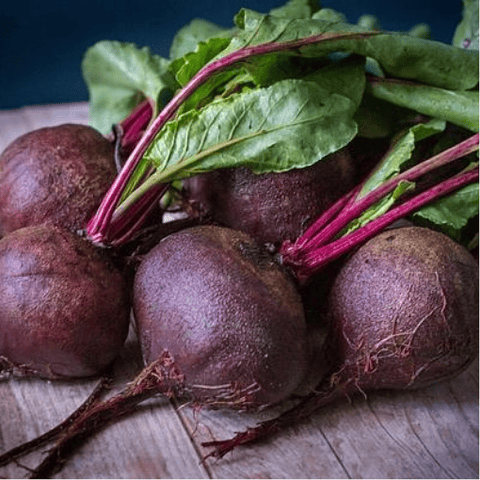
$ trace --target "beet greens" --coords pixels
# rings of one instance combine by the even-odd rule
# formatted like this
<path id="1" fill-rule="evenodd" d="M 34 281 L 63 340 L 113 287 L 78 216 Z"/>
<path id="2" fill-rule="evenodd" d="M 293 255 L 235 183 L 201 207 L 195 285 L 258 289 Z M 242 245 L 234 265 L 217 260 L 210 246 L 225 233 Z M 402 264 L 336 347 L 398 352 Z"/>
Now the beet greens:
<path id="1" fill-rule="evenodd" d="M 196 50 L 167 64 L 144 50 L 137 51 L 133 46 L 101 42 L 86 53 L 84 68 L 93 99 L 97 99 L 97 76 L 88 72 L 101 70 L 103 54 L 109 62 L 117 56 L 120 66 L 125 58 L 149 64 L 148 75 L 157 78 L 154 91 L 144 91 L 145 96 L 153 106 L 152 119 L 86 230 L 93 242 L 117 245 L 128 240 L 128 235 L 146 215 L 150 205 L 163 195 L 168 187 L 161 185 L 213 169 L 237 166 L 248 166 L 258 173 L 305 167 L 346 146 L 355 136 L 363 120 L 356 115 L 364 95 L 375 98 L 379 89 L 369 89 L 365 70 L 358 58 L 375 59 L 383 75 L 410 80 L 409 108 L 416 107 L 415 92 L 427 83 L 435 92 L 442 88 L 447 96 L 453 91 L 469 91 L 478 83 L 478 58 L 473 51 L 467 51 L 412 36 L 366 30 L 356 25 L 328 22 L 320 18 L 288 18 L 262 15 L 243 9 L 235 19 L 237 28 L 232 39 L 209 38 Z M 458 121 L 458 111 L 452 112 L 449 102 L 441 111 L 429 108 L 427 114 L 441 117 L 453 123 Z M 471 93 L 462 119 L 475 119 L 475 94 Z M 274 58 L 281 64 L 291 61 L 301 62 L 286 74 L 275 68 Z M 348 58 L 338 61 L 328 55 L 340 51 L 349 53 Z M 178 91 L 165 105 L 163 91 Z M 427 105 L 439 105 L 437 98 L 427 94 Z M 411 66 L 407 71 L 402 63 L 407 51 Z M 404 98 L 405 94 L 396 94 L 391 98 Z M 475 130 L 474 120 L 468 124 Z M 335 81 L 341 76 L 345 82 Z"/>

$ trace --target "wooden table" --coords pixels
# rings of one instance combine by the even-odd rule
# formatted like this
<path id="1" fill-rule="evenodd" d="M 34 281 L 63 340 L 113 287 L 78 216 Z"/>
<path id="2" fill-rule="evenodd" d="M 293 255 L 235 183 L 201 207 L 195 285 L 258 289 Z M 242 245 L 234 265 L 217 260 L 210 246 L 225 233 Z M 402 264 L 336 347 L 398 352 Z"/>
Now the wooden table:
<path id="1" fill-rule="evenodd" d="M 478 478 L 479 447 L 478 442 L 479 409 L 478 404 L 478 361 L 453 380 L 418 391 L 378 393 L 326 408 L 309 419 L 254 447 L 238 449 L 220 460 L 200 462 L 207 451 L 201 447 L 201 442 L 214 438 L 224 438 L 273 414 L 267 411 L 260 415 L 205 411 L 194 412 L 188 407 L 177 409 L 173 403 L 160 398 L 149 401 L 135 414 L 104 430 L 85 444 L 58 474 L 59 478 Z M 31 379 L 8 379 L 0 383 L 0 453 L 47 431 L 74 410 L 90 393 L 96 381 L 53 382 Z M 68 122 L 88 123 L 88 106 L 84 103 L 65 105 L 40 106 L 0 112 L 0 151 L 16 137 L 34 128 Z M 132 379 L 141 367 L 135 339 L 130 337 L 116 368 L 119 383 Z M 21 478 L 29 474 L 20 464 L 0 468 L 0 478 Z M 32 454 L 19 462 L 33 468 L 38 462 L 41 454 Z"/>

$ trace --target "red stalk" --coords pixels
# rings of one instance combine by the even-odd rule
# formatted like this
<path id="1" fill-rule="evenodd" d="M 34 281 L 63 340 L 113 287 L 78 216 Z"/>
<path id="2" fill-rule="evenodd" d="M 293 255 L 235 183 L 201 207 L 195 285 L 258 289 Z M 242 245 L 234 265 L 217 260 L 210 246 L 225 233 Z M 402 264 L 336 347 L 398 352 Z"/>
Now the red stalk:
<path id="1" fill-rule="evenodd" d="M 139 201 L 126 212 L 111 222 L 110 229 L 107 234 L 112 239 L 110 243 L 113 247 L 122 245 L 128 242 L 134 236 L 138 229 L 144 222 L 150 213 L 159 203 L 161 199 L 168 189 L 168 185 L 165 184 L 155 185 L 155 186 L 145 193 Z"/>
<path id="2" fill-rule="evenodd" d="M 280 246 L 280 251 L 285 263 L 291 266 L 298 274 L 301 279 L 308 275 L 310 269 L 318 269 L 325 264 L 341 255 L 333 252 L 340 251 L 346 252 L 355 245 L 346 246 L 354 238 L 359 238 L 358 242 L 364 241 L 390 224 L 426 204 L 461 187 L 455 185 L 459 182 L 468 182 L 461 185 L 474 182 L 474 174 L 465 176 L 460 180 L 454 177 L 432 188 L 420 196 L 412 199 L 400 207 L 394 209 L 359 229 L 365 237 L 361 238 L 359 233 L 353 232 L 340 241 L 329 243 L 337 235 L 353 220 L 357 218 L 366 210 L 396 188 L 401 181 L 413 181 L 431 171 L 478 150 L 479 135 L 475 134 L 464 141 L 415 166 L 404 172 L 397 175 L 362 197 L 358 198 L 359 186 L 341 199 L 328 210 L 315 222 L 294 243 L 285 242 Z M 317 260 L 313 261 L 314 256 Z M 325 259 L 320 261 L 321 257 Z"/>
<path id="3" fill-rule="evenodd" d="M 330 262 L 349 252 L 359 245 L 373 237 L 393 223 L 437 199 L 442 197 L 478 180 L 479 176 L 478 168 L 461 173 L 450 178 L 418 195 L 385 213 L 381 216 L 364 226 L 337 240 L 325 245 L 303 249 L 292 256 L 287 253 L 283 254 L 283 261 L 293 269 L 297 278 L 301 281 L 309 278 Z"/>
<path id="4" fill-rule="evenodd" d="M 138 142 L 146 129 L 152 118 L 154 110 L 152 103 L 148 98 L 134 108 L 130 114 L 121 124 L 124 132 L 124 136 L 122 140 L 122 146 L 125 151 L 130 152 Z"/>

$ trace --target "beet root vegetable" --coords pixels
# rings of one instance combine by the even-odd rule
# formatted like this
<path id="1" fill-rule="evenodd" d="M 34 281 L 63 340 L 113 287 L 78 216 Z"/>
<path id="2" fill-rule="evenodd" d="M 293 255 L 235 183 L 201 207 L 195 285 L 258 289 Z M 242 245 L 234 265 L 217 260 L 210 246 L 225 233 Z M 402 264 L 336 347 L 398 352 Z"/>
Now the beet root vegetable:
<path id="1" fill-rule="evenodd" d="M 54 379 L 92 376 L 101 372 L 112 362 L 122 348 L 128 330 L 130 302 L 123 274 L 101 251 L 83 239 L 63 229 L 43 224 L 17 230 L 0 240 L 0 365 L 8 372 L 22 375 L 34 375 Z"/>
<path id="2" fill-rule="evenodd" d="M 57 126 L 41 128 L 22 135 L 11 143 L 0 156 L 0 237 L 22 227 L 49 222 L 73 231 L 84 228 L 86 223 L 97 207 L 116 175 L 113 144 L 91 127 L 78 124 L 65 124 Z"/>
<path id="3" fill-rule="evenodd" d="M 477 262 L 467 250 L 443 234 L 421 227 L 406 227 L 383 232 L 358 249 L 345 263 L 335 280 L 329 295 L 329 317 L 330 333 L 326 341 L 332 370 L 322 381 L 315 391 L 297 405 L 280 416 L 262 423 L 236 435 L 232 439 L 205 443 L 214 449 L 210 455 L 221 457 L 239 445 L 246 444 L 269 435 L 288 425 L 307 417 L 320 408 L 340 398 L 377 389 L 399 389 L 420 388 L 455 376 L 472 363 L 478 354 L 478 339 L 479 279 Z"/>
<path id="4" fill-rule="evenodd" d="M 342 269 L 332 288 L 329 310 L 337 347 L 342 353 L 342 369 L 335 378 L 351 378 L 360 386 L 364 385 L 369 388 L 418 388 L 456 375 L 470 364 L 478 355 L 478 265 L 468 251 L 443 234 L 425 228 L 408 227 L 384 232 L 359 249 Z"/>
<path id="5" fill-rule="evenodd" d="M 294 284 L 268 253 L 262 250 L 253 239 L 244 233 L 221 227 L 203 226 L 183 230 L 164 239 L 143 258 L 135 277 L 133 302 L 135 318 L 145 363 L 150 364 L 165 352 L 172 356 L 177 367 L 185 375 L 186 390 L 196 401 L 241 408 L 257 407 L 278 402 L 288 397 L 303 379 L 307 366 L 306 326 L 301 301 Z"/>
<path id="6" fill-rule="evenodd" d="M 216 170 L 193 177 L 184 181 L 185 196 L 195 210 L 199 210 L 200 214 L 209 216 L 216 222 L 227 227 L 246 232 L 260 243 L 278 244 L 284 240 L 290 240 L 298 238 L 309 224 L 321 214 L 339 198 L 354 186 L 354 175 L 353 160 L 346 147 L 309 167 L 278 173 L 256 174 L 246 167 Z"/>

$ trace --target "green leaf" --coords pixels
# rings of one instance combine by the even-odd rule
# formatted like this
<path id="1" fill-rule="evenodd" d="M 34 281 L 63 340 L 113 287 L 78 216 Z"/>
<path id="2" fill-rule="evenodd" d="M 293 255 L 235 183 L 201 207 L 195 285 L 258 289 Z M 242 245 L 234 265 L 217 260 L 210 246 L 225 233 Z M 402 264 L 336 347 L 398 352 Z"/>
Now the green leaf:
<path id="1" fill-rule="evenodd" d="M 434 226 L 448 235 L 452 238 L 460 241 L 462 235 L 462 231 L 467 225 L 470 219 L 478 217 L 479 213 L 479 182 L 465 186 L 452 195 L 442 198 L 427 206 L 419 210 L 412 215 L 413 222 Z"/>
<path id="2" fill-rule="evenodd" d="M 344 14 L 336 10 L 329 8 L 323 8 L 317 12 L 312 17 L 317 20 L 327 21 L 333 23 L 347 23 L 347 19 Z"/>
<path id="3" fill-rule="evenodd" d="M 384 197 L 378 202 L 366 210 L 346 227 L 338 236 L 343 236 L 363 226 L 387 212 L 402 195 L 406 192 L 413 189 L 416 185 L 412 182 L 406 181 L 400 181 L 399 183 L 393 191 Z"/>
<path id="4" fill-rule="evenodd" d="M 379 64 L 386 75 L 403 79 L 411 80 L 450 90 L 462 90 L 474 88 L 478 83 L 478 51 L 469 51 L 450 46 L 443 43 L 404 34 L 384 34 L 358 40 L 352 39 L 340 40 L 334 43 L 337 50 L 349 51 L 375 59 Z M 325 49 L 329 45 L 325 43 L 310 47 L 312 55 L 320 49 Z"/>
<path id="5" fill-rule="evenodd" d="M 266 55 L 254 55 L 228 71 L 238 73 L 239 69 L 245 68 L 259 85 L 265 86 L 286 78 L 296 78 L 295 64 L 288 56 L 318 59 L 325 59 L 328 54 L 338 51 L 362 55 L 388 75 L 414 80 L 442 88 L 461 90 L 474 87 L 478 82 L 478 52 L 467 51 L 437 42 L 402 34 L 382 34 L 377 36 L 337 39 L 297 48 L 292 51 Z M 262 14 L 243 8 L 235 17 L 237 33 L 226 46 L 226 39 L 211 39 L 196 50 L 175 61 L 172 66 L 172 70 L 176 75 L 181 85 L 185 85 L 196 73 L 210 61 L 218 60 L 235 51 L 263 44 L 290 42 L 327 32 L 353 32 L 360 33 L 364 31 L 361 27 L 343 22 L 336 17 L 331 20 L 322 20 L 314 18 L 295 18 Z M 211 100 L 213 93 L 219 90 L 224 83 L 231 81 L 234 75 L 223 71 L 220 79 L 214 76 L 204 85 L 200 86 L 184 107 L 183 111 L 194 108 Z M 314 16 L 320 15 L 325 9 L 321 9 Z"/>
<path id="6" fill-rule="evenodd" d="M 479 49 L 479 4 L 478 0 L 463 0 L 463 10 L 462 19 L 455 31 L 452 43 L 455 46 L 462 48 L 477 50 Z"/>
<path id="7" fill-rule="evenodd" d="M 320 7 L 316 0 L 290 0 L 284 5 L 280 7 L 274 9 L 269 12 L 270 15 L 278 17 L 289 18 L 311 18 L 312 16 Z"/>
<path id="8" fill-rule="evenodd" d="M 198 112 L 193 110 L 166 124 L 145 154 L 144 161 L 156 163 L 159 172 L 164 172 L 165 176 L 174 175 L 167 180 L 182 178 L 213 169 L 245 165 L 257 172 L 283 171 L 308 166 L 346 145 L 356 135 L 356 124 L 351 119 L 356 107 L 349 98 L 336 94 L 332 94 L 315 83 L 298 80 L 286 80 L 264 89 L 257 89 L 234 95 L 226 99 L 213 102 Z"/>
<path id="9" fill-rule="evenodd" d="M 365 86 L 365 58 L 358 56 L 350 56 L 346 58 L 317 70 L 317 71 L 302 78 L 308 81 L 313 81 L 330 92 L 339 94 L 348 97 L 354 104 L 358 108 L 362 100 Z"/>
<path id="10" fill-rule="evenodd" d="M 90 99 L 90 117 L 92 126 L 105 134 L 110 132 L 113 124 L 121 121 L 129 114 L 133 107 L 145 98 L 150 98 L 160 109 L 162 96 L 169 93 L 173 82 L 167 74 L 168 61 L 157 55 L 153 55 L 147 47 L 138 48 L 134 44 L 114 41 L 100 41 L 86 51 L 82 63 L 82 72 L 89 91 Z"/>
<path id="11" fill-rule="evenodd" d="M 466 128 L 475 132 L 479 132 L 479 91 L 454 91 L 428 86 L 411 84 L 404 82 L 375 79 L 367 84 L 367 89 L 370 94 L 379 99 L 387 101 L 396 105 L 414 110 L 422 114 L 443 119 L 459 126 Z"/>
<path id="12" fill-rule="evenodd" d="M 425 124 L 418 124 L 410 128 L 407 133 L 402 136 L 393 145 L 380 163 L 369 176 L 364 183 L 358 196 L 360 197 L 365 195 L 379 186 L 391 178 L 404 169 L 408 164 L 412 156 L 416 142 L 443 131 L 446 125 L 444 121 L 438 119 L 434 119 Z"/>
<path id="13" fill-rule="evenodd" d="M 214 58 L 228 46 L 230 42 L 227 38 L 212 38 L 206 41 L 202 41 L 197 44 L 195 50 L 187 53 L 183 56 L 173 61 L 168 69 L 175 77 L 181 87 L 185 86 L 192 77 L 207 63 Z"/>
<path id="14" fill-rule="evenodd" d="M 226 39 L 230 38 L 235 34 L 236 30 L 235 28 L 225 28 L 204 19 L 197 18 L 193 20 L 179 30 L 177 32 L 173 39 L 170 49 L 170 58 L 175 59 L 179 58 L 195 50 L 200 42 L 206 42 L 211 39 L 215 38 L 222 39 Z"/>
<path id="15" fill-rule="evenodd" d="M 478 51 L 467 51 L 443 43 L 399 33 L 382 34 L 366 38 L 337 39 L 300 48 L 292 53 L 312 57 L 323 56 L 335 51 L 350 52 L 373 58 L 378 62 L 385 73 L 391 76 L 417 81 L 441 88 L 456 90 L 472 89 L 478 82 Z M 239 31 L 230 44 L 221 54 L 223 56 L 239 48 L 273 42 L 287 42 L 326 32 L 361 32 L 365 31 L 361 26 L 341 22 L 313 19 L 296 19 L 282 18 L 259 14 L 251 10 L 243 9 L 234 18 Z"/>
<path id="16" fill-rule="evenodd" d="M 196 51 L 188 53 L 182 57 L 173 61 L 169 68 L 170 74 L 174 76 L 180 87 L 184 87 L 201 68 L 228 46 L 229 40 L 225 38 L 213 38 L 205 42 L 200 42 L 196 47 Z M 228 69 L 214 76 L 202 85 L 186 100 L 182 106 L 182 111 L 186 111 L 193 108 L 197 108 L 210 101 L 216 89 L 225 84 L 238 74 L 232 69 Z"/>

